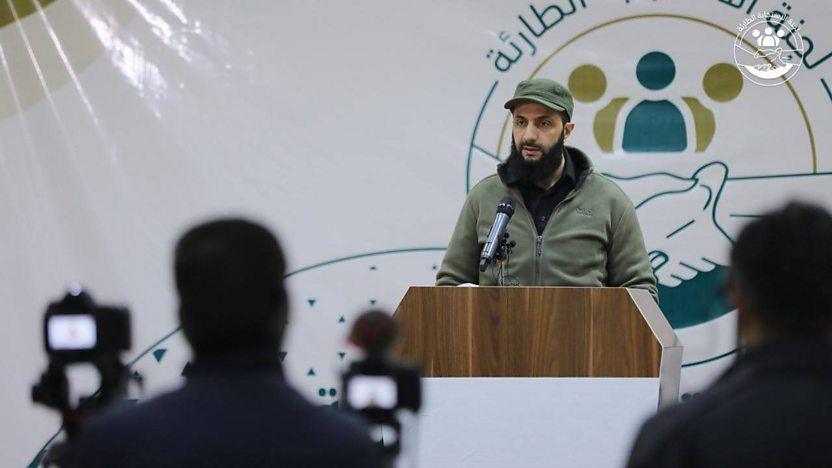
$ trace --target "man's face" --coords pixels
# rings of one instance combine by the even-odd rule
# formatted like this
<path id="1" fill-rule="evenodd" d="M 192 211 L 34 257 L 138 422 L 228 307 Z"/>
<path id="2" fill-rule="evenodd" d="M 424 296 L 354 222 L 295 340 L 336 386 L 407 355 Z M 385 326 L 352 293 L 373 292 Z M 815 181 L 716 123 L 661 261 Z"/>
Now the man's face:
<path id="1" fill-rule="evenodd" d="M 553 148 L 557 143 L 563 132 L 565 140 L 569 135 L 574 125 L 570 122 L 564 125 L 562 118 L 556 111 L 535 102 L 524 102 L 515 106 L 513 112 L 513 136 L 517 149 L 526 161 L 536 161 L 542 158 L 544 154 Z"/>

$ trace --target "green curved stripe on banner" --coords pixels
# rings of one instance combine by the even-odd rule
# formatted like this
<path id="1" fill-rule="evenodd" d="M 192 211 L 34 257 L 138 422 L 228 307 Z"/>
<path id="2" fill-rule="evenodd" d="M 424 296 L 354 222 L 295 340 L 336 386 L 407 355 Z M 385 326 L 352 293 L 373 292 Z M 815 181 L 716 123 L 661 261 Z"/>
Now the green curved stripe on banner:
<path id="1" fill-rule="evenodd" d="M 488 103 L 496 88 L 499 82 L 500 81 L 494 81 L 480 109 L 472 134 L 469 147 L 466 166 L 466 185 L 465 190 L 466 196 L 471 187 L 470 178 L 470 172 L 473 150 L 475 146 L 475 142 L 479 127 L 479 125 Z M 499 160 L 497 156 L 499 153 L 499 148 L 491 154 L 490 154 L 493 158 Z"/>
<path id="2" fill-rule="evenodd" d="M 0 3 L 0 27 L 4 27 L 18 20 L 34 13 L 40 8 L 42 8 L 54 2 L 56 0 L 6 0 Z"/>
<path id="3" fill-rule="evenodd" d="M 617 116 L 621 109 L 628 99 L 623 97 L 619 98 L 614 98 L 603 108 L 598 112 L 596 118 L 593 123 L 593 133 L 597 143 L 603 152 L 608 153 L 613 151 L 614 132 L 617 120 Z"/>
<path id="4" fill-rule="evenodd" d="M 713 112 L 705 107 L 696 97 L 689 96 L 687 97 L 682 97 L 683 101 L 687 104 L 694 117 L 694 121 L 696 137 L 696 152 L 702 152 L 706 150 L 713 138 L 716 129 L 714 116 Z"/>

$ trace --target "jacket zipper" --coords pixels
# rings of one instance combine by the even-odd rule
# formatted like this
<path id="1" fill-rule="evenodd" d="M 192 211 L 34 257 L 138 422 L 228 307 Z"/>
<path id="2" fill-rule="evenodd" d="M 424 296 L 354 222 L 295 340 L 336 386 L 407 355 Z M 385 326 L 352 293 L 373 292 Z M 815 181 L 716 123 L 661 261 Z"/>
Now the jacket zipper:
<path id="1" fill-rule="evenodd" d="M 541 282 L 542 271 L 543 267 L 541 263 L 542 261 L 542 248 L 543 234 L 545 234 L 545 229 L 552 223 L 553 219 L 563 204 L 573 198 L 576 190 L 573 190 L 567 197 L 556 205 L 551 214 L 549 220 L 544 228 L 543 233 L 537 236 L 535 264 L 535 273 L 536 271 L 535 282 L 536 285 L 542 285 Z"/>
<path id="2" fill-rule="evenodd" d="M 545 234 L 545 230 L 551 223 L 552 219 L 563 203 L 575 197 L 576 193 L 581 187 L 577 187 L 570 192 L 553 210 L 552 214 L 543 232 L 538 236 L 535 223 L 530 212 L 525 206 L 525 204 L 521 202 L 527 215 L 532 232 L 536 236 L 534 266 L 534 285 L 541 286 L 542 267 L 541 263 L 542 259 L 543 239 L 543 234 Z M 517 191 L 513 195 L 521 200 L 522 200 L 522 195 Z"/>
<path id="3" fill-rule="evenodd" d="M 536 239 L 535 256 L 535 285 L 540 285 L 541 267 L 540 263 L 542 256 L 542 243 L 543 239 L 542 235 L 538 235 Z"/>
<path id="4" fill-rule="evenodd" d="M 549 220 L 544 228 L 543 232 L 539 235 L 537 235 L 535 253 L 535 285 L 541 285 L 542 267 L 541 263 L 542 259 L 542 247 L 543 235 L 562 205 L 576 196 L 577 192 L 581 187 L 576 187 L 560 202 L 556 205 L 551 214 Z M 532 228 L 535 233 L 537 232 L 534 223 L 534 221 L 529 215 L 532 224 Z"/>
<path id="5" fill-rule="evenodd" d="M 524 202 L 522 205 L 527 216 L 532 233 L 536 237 L 535 248 L 535 255 L 533 264 L 534 266 L 534 285 L 540 285 L 540 259 L 542 255 L 542 235 L 538 235 L 535 223 L 530 211 L 526 208 Z M 522 196 L 518 191 L 517 195 L 522 201 Z"/>

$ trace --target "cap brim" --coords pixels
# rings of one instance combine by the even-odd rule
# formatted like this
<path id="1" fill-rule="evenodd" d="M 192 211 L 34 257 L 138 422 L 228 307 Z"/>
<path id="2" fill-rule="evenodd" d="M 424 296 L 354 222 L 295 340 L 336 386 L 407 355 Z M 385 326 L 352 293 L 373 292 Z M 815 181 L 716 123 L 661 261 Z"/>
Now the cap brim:
<path id="1" fill-rule="evenodd" d="M 570 113 L 563 107 L 536 97 L 522 97 L 518 98 L 514 98 L 509 100 L 505 103 L 504 108 L 511 110 L 518 104 L 522 102 L 534 102 L 542 105 L 553 110 L 565 112 L 568 114 Z"/>

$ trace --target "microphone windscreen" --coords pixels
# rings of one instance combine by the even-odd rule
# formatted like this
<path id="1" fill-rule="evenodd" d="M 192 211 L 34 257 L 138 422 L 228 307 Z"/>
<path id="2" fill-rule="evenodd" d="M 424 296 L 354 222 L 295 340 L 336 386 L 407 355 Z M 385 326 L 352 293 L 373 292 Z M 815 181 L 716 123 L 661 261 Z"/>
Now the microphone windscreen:
<path id="1" fill-rule="evenodd" d="M 498 205 L 497 212 L 499 213 L 503 213 L 510 217 L 514 214 L 515 208 L 515 202 L 513 198 L 509 196 L 507 196 L 502 199 Z"/>
<path id="2" fill-rule="evenodd" d="M 371 309 L 361 314 L 354 323 L 348 340 L 353 344 L 363 349 L 369 353 L 385 353 L 394 343 L 397 336 L 397 325 L 395 319 L 387 312 L 377 309 Z"/>

